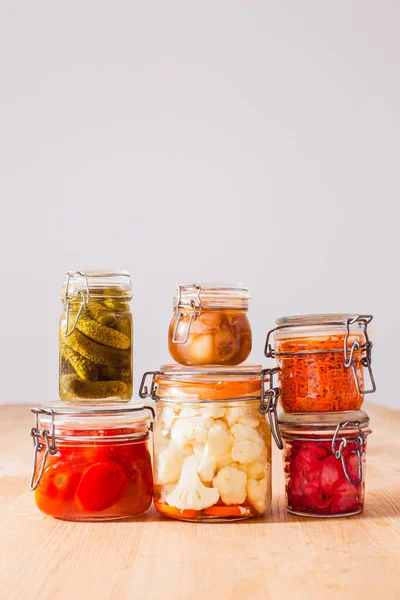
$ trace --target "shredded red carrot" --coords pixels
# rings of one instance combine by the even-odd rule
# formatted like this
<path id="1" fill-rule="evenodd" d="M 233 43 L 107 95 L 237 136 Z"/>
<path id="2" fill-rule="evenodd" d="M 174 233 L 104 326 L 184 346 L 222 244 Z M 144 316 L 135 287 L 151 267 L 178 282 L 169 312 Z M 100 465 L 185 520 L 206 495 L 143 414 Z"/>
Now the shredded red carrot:
<path id="1" fill-rule="evenodd" d="M 284 412 L 316 412 L 358 410 L 363 402 L 363 396 L 358 392 L 352 369 L 344 367 L 344 335 L 328 336 L 330 337 L 285 339 L 276 341 L 277 353 L 325 350 L 343 350 L 339 352 L 330 352 L 322 354 L 302 354 L 278 357 L 280 362 L 281 370 L 279 374 L 281 391 L 281 402 Z M 361 364 L 362 352 L 358 351 L 354 355 L 354 362 L 360 385 L 363 386 L 363 368 Z M 356 338 L 352 336 L 349 340 L 349 348 Z"/>

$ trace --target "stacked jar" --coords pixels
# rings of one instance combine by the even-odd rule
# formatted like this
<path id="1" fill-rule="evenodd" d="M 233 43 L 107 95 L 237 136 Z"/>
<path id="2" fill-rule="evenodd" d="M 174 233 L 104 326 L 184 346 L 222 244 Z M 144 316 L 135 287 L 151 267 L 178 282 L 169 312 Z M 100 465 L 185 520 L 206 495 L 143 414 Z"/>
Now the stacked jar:
<path id="1" fill-rule="evenodd" d="M 278 447 L 285 449 L 283 454 L 287 505 L 288 512 L 304 516 L 346 516 L 362 512 L 364 505 L 367 436 L 371 433 L 368 416 L 361 408 L 365 395 L 375 391 L 375 383 L 371 367 L 371 354 L 372 344 L 368 336 L 368 325 L 372 319 L 372 315 L 330 314 L 287 317 L 276 320 L 277 326 L 268 333 L 265 346 L 265 357 L 277 358 L 279 368 L 278 374 L 280 386 L 276 391 L 283 411 L 276 424 Z M 274 348 L 270 342 L 274 336 Z"/>
<path id="2" fill-rule="evenodd" d="M 173 304 L 173 314 L 169 329 L 168 339 L 170 354 L 180 364 L 164 365 L 157 371 L 144 373 L 139 393 L 142 398 L 151 397 L 156 403 L 156 418 L 154 426 L 154 495 L 156 509 L 165 516 L 183 520 L 206 521 L 238 520 L 261 515 L 269 508 L 271 500 L 271 432 L 263 413 L 267 394 L 265 387 L 269 374 L 257 365 L 241 365 L 251 351 L 252 339 L 251 328 L 247 315 L 250 296 L 245 285 L 196 284 L 179 285 Z"/>
<path id="3" fill-rule="evenodd" d="M 59 393 L 61 402 L 31 409 L 35 416 L 35 425 L 31 430 L 34 446 L 34 462 L 30 488 L 35 491 L 36 505 L 46 514 L 66 520 L 113 520 L 135 516 L 148 509 L 152 501 L 152 467 L 148 444 L 150 426 L 149 417 L 154 414 L 153 408 L 130 402 L 133 388 L 133 331 L 130 304 L 132 297 L 131 279 L 128 273 L 97 271 L 67 272 L 62 292 L 63 309 L 59 329 Z"/>

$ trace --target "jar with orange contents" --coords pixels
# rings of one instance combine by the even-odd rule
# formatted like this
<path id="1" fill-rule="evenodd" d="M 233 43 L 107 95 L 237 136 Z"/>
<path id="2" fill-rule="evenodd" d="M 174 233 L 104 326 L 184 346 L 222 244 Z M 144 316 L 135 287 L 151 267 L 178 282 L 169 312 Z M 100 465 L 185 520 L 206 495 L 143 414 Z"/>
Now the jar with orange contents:
<path id="1" fill-rule="evenodd" d="M 249 296 L 248 287 L 242 284 L 193 284 L 179 284 L 173 305 L 174 313 L 170 324 L 168 338 L 170 354 L 175 361 L 186 366 L 209 365 L 237 365 L 246 360 L 250 353 L 252 344 L 252 336 L 250 324 L 247 316 Z"/>
<path id="2" fill-rule="evenodd" d="M 359 410 L 366 394 L 373 393 L 376 388 L 371 366 L 371 355 L 372 343 L 368 336 L 367 328 L 372 319 L 372 315 L 332 314 L 324 315 L 306 315 L 280 318 L 276 320 L 277 326 L 268 333 L 265 348 L 265 356 L 277 358 L 279 367 L 280 401 L 284 412 L 321 412 Z M 270 342 L 272 333 L 274 337 L 274 348 Z"/>
<path id="3" fill-rule="evenodd" d="M 272 377 L 275 370 L 262 370 L 261 366 L 219 367 L 203 367 L 191 368 L 165 364 L 159 371 L 144 373 L 139 393 L 142 398 L 152 397 L 156 404 L 156 417 L 154 425 L 154 496 L 156 509 L 166 516 L 182 520 L 195 521 L 233 521 L 259 516 L 268 510 L 271 502 L 271 428 L 265 417 L 266 413 L 272 419 L 276 409 L 277 391 L 273 386 Z M 147 377 L 151 375 L 151 385 L 147 384 Z"/>
<path id="4" fill-rule="evenodd" d="M 36 504 L 41 511 L 48 515 L 61 519 L 77 521 L 97 521 L 123 519 L 143 513 L 150 507 L 152 500 L 152 468 L 148 442 L 152 408 L 139 405 L 131 406 L 109 405 L 107 409 L 100 407 L 54 405 L 41 408 L 32 408 L 36 421 L 31 433 L 34 443 L 34 463 L 30 487 L 35 493 Z"/>

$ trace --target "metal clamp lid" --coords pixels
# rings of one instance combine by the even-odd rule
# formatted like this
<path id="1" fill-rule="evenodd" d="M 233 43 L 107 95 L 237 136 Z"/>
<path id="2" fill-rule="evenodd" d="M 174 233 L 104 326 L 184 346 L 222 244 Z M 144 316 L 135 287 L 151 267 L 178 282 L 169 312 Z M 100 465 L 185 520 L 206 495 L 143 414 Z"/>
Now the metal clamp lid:
<path id="1" fill-rule="evenodd" d="M 33 468 L 30 481 L 30 490 L 34 491 L 39 484 L 45 468 L 48 454 L 52 456 L 57 455 L 58 449 L 56 443 L 55 421 L 57 414 L 53 409 L 48 409 L 40 407 L 31 407 L 31 412 L 35 414 L 35 426 L 30 430 L 30 434 L 33 440 L 34 449 L 33 464 Z M 153 406 L 142 405 L 130 407 L 127 412 L 137 412 L 145 409 L 151 411 L 153 421 L 155 417 L 155 412 Z M 39 429 L 39 418 L 42 414 L 50 417 L 50 429 L 45 428 Z M 42 452 L 45 448 L 45 450 L 39 472 L 35 482 L 35 476 L 37 467 L 38 453 Z M 96 414 L 102 414 L 106 415 L 119 412 L 119 409 L 109 410 L 111 409 L 101 409 L 96 411 Z M 152 432 L 152 421 L 148 429 Z M 44 438 L 45 444 L 40 440 Z M 97 442 L 100 440 L 97 437 Z M 59 413 L 64 415 L 66 413 Z"/>
<path id="2" fill-rule="evenodd" d="M 332 439 L 332 452 L 336 459 L 341 460 L 344 472 L 347 479 L 352 485 L 357 486 L 361 484 L 363 480 L 362 448 L 365 444 L 366 436 L 362 429 L 359 421 L 346 421 L 338 424 Z M 348 426 L 357 427 L 359 434 L 352 442 L 360 446 L 351 452 L 357 454 L 358 464 L 358 476 L 356 480 L 353 480 L 348 470 L 343 452 L 343 450 L 347 445 L 348 439 L 342 435 L 339 439 L 338 435 L 341 429 Z M 339 447 L 336 451 L 336 443 L 339 442 Z"/>
<path id="3" fill-rule="evenodd" d="M 268 413 L 268 417 L 272 434 L 276 444 L 279 449 L 283 449 L 283 441 L 280 434 L 277 413 L 277 404 L 281 390 L 273 385 L 273 375 L 280 371 L 279 367 L 268 369 L 262 369 L 261 374 L 260 401 L 259 411 L 262 415 Z M 265 379 L 268 375 L 269 381 L 269 388 L 265 391 Z"/>
<path id="4" fill-rule="evenodd" d="M 89 287 L 88 277 L 111 277 L 126 277 L 128 280 L 130 289 L 132 286 L 131 279 L 128 273 L 114 273 L 106 275 L 102 273 L 94 274 L 93 272 L 77 271 L 67 271 L 67 275 L 65 285 L 65 293 L 64 295 L 66 307 L 66 316 L 64 330 L 64 337 L 69 337 L 75 330 L 83 309 L 87 309 L 91 298 L 91 295 Z M 77 297 L 81 299 L 80 306 L 74 322 L 72 328 L 68 331 L 69 324 L 71 299 Z M 73 281 L 78 278 L 83 278 L 83 289 L 78 289 L 75 293 L 71 293 L 70 287 Z M 109 294 L 106 299 L 111 299 L 121 300 L 124 298 L 119 295 L 113 295 Z M 96 293 L 92 294 L 92 296 L 97 297 Z"/>
<path id="5" fill-rule="evenodd" d="M 294 324 L 281 324 L 269 331 L 266 338 L 264 353 L 267 358 L 272 358 L 302 355 L 344 353 L 344 364 L 345 368 L 351 367 L 356 385 L 358 393 L 363 395 L 376 392 L 376 385 L 371 366 L 371 352 L 373 345 L 368 336 L 367 327 L 373 318 L 373 315 L 355 315 L 347 318 L 345 322 L 339 321 L 327 321 L 323 322 L 323 326 L 341 326 L 345 325 L 346 330 L 343 350 L 337 348 L 333 349 L 306 350 L 287 352 L 277 352 L 272 346 L 270 342 L 271 335 L 276 331 L 294 327 Z M 365 353 L 360 362 L 363 367 L 367 369 L 371 385 L 370 389 L 362 389 L 354 361 L 354 353 L 361 350 Z M 364 343 L 355 340 L 350 348 L 348 345 L 350 333 L 350 326 L 356 323 L 360 323 L 363 327 Z M 305 323 L 296 323 L 295 327 L 302 327 L 319 326 L 322 322 L 314 321 L 308 321 Z"/>
<path id="6" fill-rule="evenodd" d="M 193 283 L 191 284 L 182 284 L 178 286 L 178 295 L 175 310 L 176 322 L 172 338 L 172 342 L 176 344 L 184 344 L 188 341 L 189 334 L 193 319 L 197 319 L 201 315 L 203 307 L 200 295 L 202 289 L 200 285 Z M 196 298 L 190 300 L 191 311 L 189 321 L 184 335 L 182 339 L 178 339 L 177 335 L 180 322 L 181 322 L 185 315 L 184 311 L 179 310 L 185 305 L 182 302 L 182 293 L 186 291 L 190 291 L 195 289 L 196 293 Z"/>

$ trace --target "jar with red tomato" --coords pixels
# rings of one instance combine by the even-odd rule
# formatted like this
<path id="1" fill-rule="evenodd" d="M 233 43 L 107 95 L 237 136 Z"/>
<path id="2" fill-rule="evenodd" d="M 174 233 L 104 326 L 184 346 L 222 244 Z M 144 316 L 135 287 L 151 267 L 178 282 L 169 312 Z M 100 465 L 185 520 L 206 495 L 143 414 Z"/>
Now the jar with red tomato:
<path id="1" fill-rule="evenodd" d="M 247 314 L 250 296 L 247 287 L 243 284 L 229 284 L 192 283 L 178 285 L 173 304 L 173 314 L 169 329 L 168 340 L 170 353 L 173 359 L 184 366 L 213 365 L 221 365 L 232 366 L 241 364 L 249 356 L 252 345 L 252 333 Z"/>
<path id="2" fill-rule="evenodd" d="M 280 370 L 278 375 L 281 389 L 280 404 L 285 412 L 321 412 L 359 410 L 366 394 L 374 393 L 376 386 L 371 367 L 371 357 L 372 343 L 369 338 L 367 329 L 373 315 L 346 314 L 348 313 L 292 316 L 277 319 L 275 328 L 268 332 L 265 347 L 265 356 L 277 359 Z"/>
<path id="3" fill-rule="evenodd" d="M 367 436 L 372 432 L 369 428 L 369 416 L 363 411 L 340 411 L 320 413 L 290 413 L 282 414 L 279 419 L 279 433 L 283 440 L 283 455 L 286 490 L 287 510 L 295 515 L 318 517 L 329 517 L 350 516 L 361 512 L 364 506 Z"/>
<path id="4" fill-rule="evenodd" d="M 30 487 L 35 493 L 36 504 L 42 512 L 55 518 L 77 521 L 94 521 L 122 519 L 138 515 L 146 511 L 151 505 L 153 484 L 151 459 L 148 446 L 152 407 L 111 405 L 107 407 L 65 406 L 56 405 L 40 408 L 32 408 L 36 421 L 31 433 L 34 444 L 34 463 Z"/>

